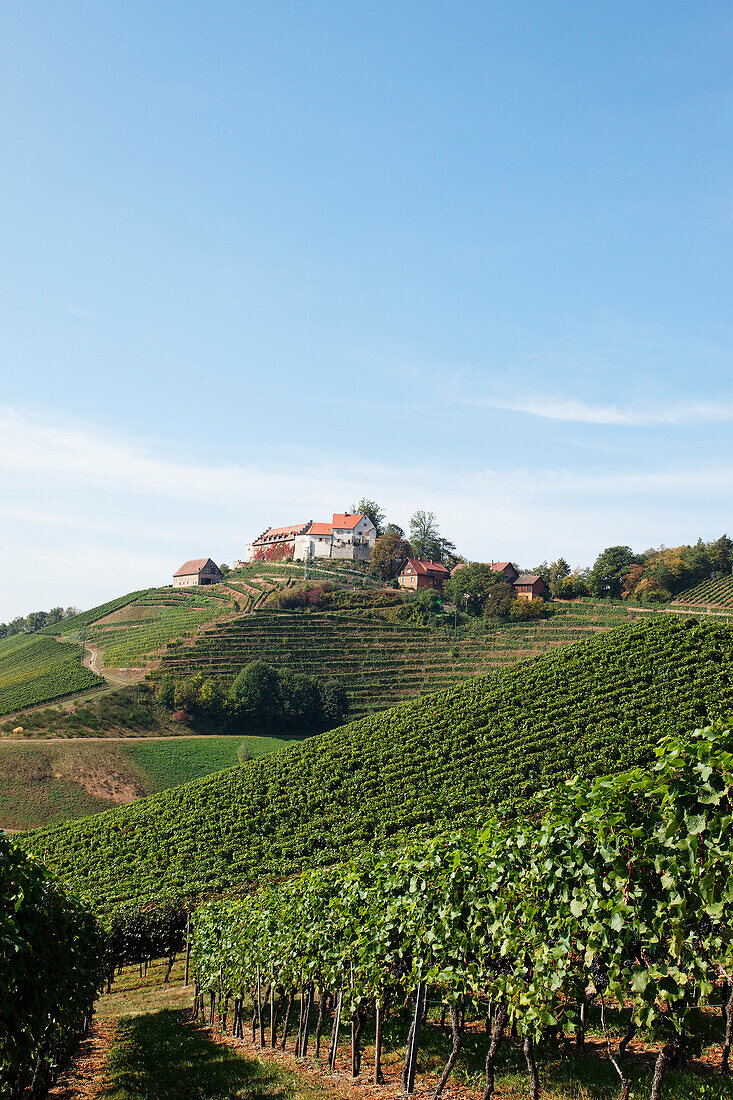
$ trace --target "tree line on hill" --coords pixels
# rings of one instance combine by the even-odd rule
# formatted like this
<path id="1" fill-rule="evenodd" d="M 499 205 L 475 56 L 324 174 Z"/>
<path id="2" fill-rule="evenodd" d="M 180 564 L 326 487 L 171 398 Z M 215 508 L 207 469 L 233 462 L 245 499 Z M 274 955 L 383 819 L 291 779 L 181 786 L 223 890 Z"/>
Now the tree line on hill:
<path id="1" fill-rule="evenodd" d="M 7 623 L 0 623 L 0 638 L 5 638 L 21 633 L 34 633 L 46 627 L 59 623 L 80 613 L 78 608 L 73 607 L 63 608 L 59 606 L 47 611 L 36 611 L 29 613 L 26 617 L 18 616 Z"/>
<path id="2" fill-rule="evenodd" d="M 552 596 L 560 598 L 583 596 L 641 601 L 648 603 L 665 603 L 698 584 L 711 578 L 730 575 L 733 571 L 733 541 L 725 533 L 717 539 L 707 542 L 700 540 L 694 545 L 652 548 L 636 554 L 627 546 L 618 545 L 604 549 L 591 568 L 571 570 L 566 560 L 562 557 L 548 565 L 544 563 L 535 570 L 545 581 Z"/>
<path id="3" fill-rule="evenodd" d="M 155 690 L 156 699 L 169 709 L 205 725 L 238 731 L 311 732 L 337 727 L 347 719 L 348 701 L 345 690 L 335 681 L 275 668 L 260 660 L 255 660 L 243 667 L 227 689 L 219 680 L 197 673 L 180 681 L 166 676 L 159 680 Z"/>
<path id="4" fill-rule="evenodd" d="M 695 544 L 670 547 L 651 548 L 637 554 L 627 545 L 608 546 L 600 553 L 592 566 L 571 568 L 564 556 L 550 563 L 546 561 L 527 571 L 541 576 L 553 597 L 570 599 L 582 596 L 643 601 L 647 603 L 665 603 L 701 582 L 719 576 L 730 575 L 733 571 L 733 540 L 725 534 L 712 541 L 698 540 Z M 386 514 L 377 502 L 362 497 L 352 510 L 368 515 L 376 527 L 379 538 L 371 553 L 371 570 L 385 580 L 391 580 L 399 574 L 409 556 L 442 563 L 448 569 L 466 561 L 452 541 L 441 534 L 434 512 L 417 511 L 411 516 L 409 537 L 397 523 L 386 523 Z M 506 609 L 511 598 L 507 590 L 492 592 L 493 603 Z M 472 614 L 476 614 L 477 596 L 472 592 L 468 598 Z M 474 579 L 487 600 L 486 577 L 478 582 L 478 574 Z"/>

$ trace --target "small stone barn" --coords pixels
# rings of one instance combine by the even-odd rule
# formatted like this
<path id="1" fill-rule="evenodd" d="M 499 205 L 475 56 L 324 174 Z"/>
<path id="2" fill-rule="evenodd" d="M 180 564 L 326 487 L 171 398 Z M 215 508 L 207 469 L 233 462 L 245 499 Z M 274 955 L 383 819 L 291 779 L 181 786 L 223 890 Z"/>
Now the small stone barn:
<path id="1" fill-rule="evenodd" d="M 173 587 L 204 586 L 219 583 L 223 576 L 218 567 L 210 557 L 205 559 L 193 559 L 186 562 L 176 571 L 173 577 Z"/>

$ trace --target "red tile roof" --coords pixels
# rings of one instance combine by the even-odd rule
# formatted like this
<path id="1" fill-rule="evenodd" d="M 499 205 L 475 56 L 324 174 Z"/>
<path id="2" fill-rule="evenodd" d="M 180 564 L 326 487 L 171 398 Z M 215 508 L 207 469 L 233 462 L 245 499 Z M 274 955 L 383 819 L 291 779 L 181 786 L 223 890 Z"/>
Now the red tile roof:
<path id="1" fill-rule="evenodd" d="M 199 573 L 211 559 L 208 558 L 204 559 L 193 559 L 186 562 L 174 573 L 174 577 L 187 576 Z"/>
<path id="2" fill-rule="evenodd" d="M 332 525 L 334 528 L 349 529 L 354 529 L 361 520 L 366 517 L 362 514 L 338 513 L 333 513 Z"/>
<path id="3" fill-rule="evenodd" d="M 267 530 L 255 540 L 255 544 L 259 544 L 265 542 L 279 541 L 292 538 L 304 532 L 309 525 L 306 523 L 278 528 L 271 528 Z"/>
<path id="4" fill-rule="evenodd" d="M 314 535 L 332 535 L 333 531 L 333 526 L 327 523 L 313 522 L 309 527 L 307 533 Z"/>
<path id="5" fill-rule="evenodd" d="M 409 564 L 417 574 L 428 575 L 449 576 L 450 574 L 448 569 L 440 563 L 424 560 L 420 558 L 407 558 L 402 571 L 403 573 Z"/>

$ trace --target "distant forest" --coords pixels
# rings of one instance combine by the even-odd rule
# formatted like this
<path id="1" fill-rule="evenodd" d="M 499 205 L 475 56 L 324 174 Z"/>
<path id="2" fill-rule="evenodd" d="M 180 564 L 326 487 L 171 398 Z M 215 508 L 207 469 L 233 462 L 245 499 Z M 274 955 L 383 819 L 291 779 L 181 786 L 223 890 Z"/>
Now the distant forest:
<path id="1" fill-rule="evenodd" d="M 36 611 L 29 613 L 26 617 L 18 616 L 8 623 L 0 623 L 0 639 L 22 633 L 33 633 L 47 626 L 52 626 L 80 613 L 78 608 L 72 607 L 64 608 L 56 607 L 48 611 Z"/>

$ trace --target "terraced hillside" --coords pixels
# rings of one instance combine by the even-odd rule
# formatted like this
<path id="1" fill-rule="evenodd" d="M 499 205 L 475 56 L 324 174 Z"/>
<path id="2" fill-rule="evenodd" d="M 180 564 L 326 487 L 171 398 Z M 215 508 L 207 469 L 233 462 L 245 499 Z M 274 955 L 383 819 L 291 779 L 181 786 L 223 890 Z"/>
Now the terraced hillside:
<path id="1" fill-rule="evenodd" d="M 558 605 L 552 618 L 542 622 L 499 625 L 486 633 L 453 632 L 387 622 L 364 614 L 260 611 L 253 617 L 236 619 L 195 639 L 191 645 L 172 645 L 162 657 L 159 673 L 182 677 L 198 671 L 229 682 L 244 664 L 259 658 L 289 670 L 338 679 L 347 690 L 352 716 L 359 717 L 541 653 L 553 647 L 579 641 L 596 632 L 633 621 L 641 614 L 623 608 L 590 603 Z"/>
<path id="2" fill-rule="evenodd" d="M 713 608 L 730 609 L 733 613 L 733 576 L 724 576 L 713 580 L 707 580 L 681 594 L 673 602 L 673 606 L 696 608 Z"/>
<path id="3" fill-rule="evenodd" d="M 82 666 L 80 646 L 61 642 L 38 633 L 29 635 L 21 634 L 0 640 L 0 716 L 53 699 L 67 696 L 104 683 L 102 679 Z"/>
<path id="4" fill-rule="evenodd" d="M 509 816 L 532 809 L 537 792 L 577 772 L 587 775 L 612 771 L 649 758 L 660 735 L 692 729 L 706 718 L 733 714 L 733 629 L 722 625 L 687 622 L 659 616 L 550 653 L 519 667 L 500 671 L 333 730 L 274 755 L 74 824 L 40 830 L 23 841 L 58 875 L 103 911 L 170 892 L 197 895 L 241 881 L 259 879 L 341 859 L 362 845 L 383 841 L 406 829 L 479 823 L 489 815 Z"/>

